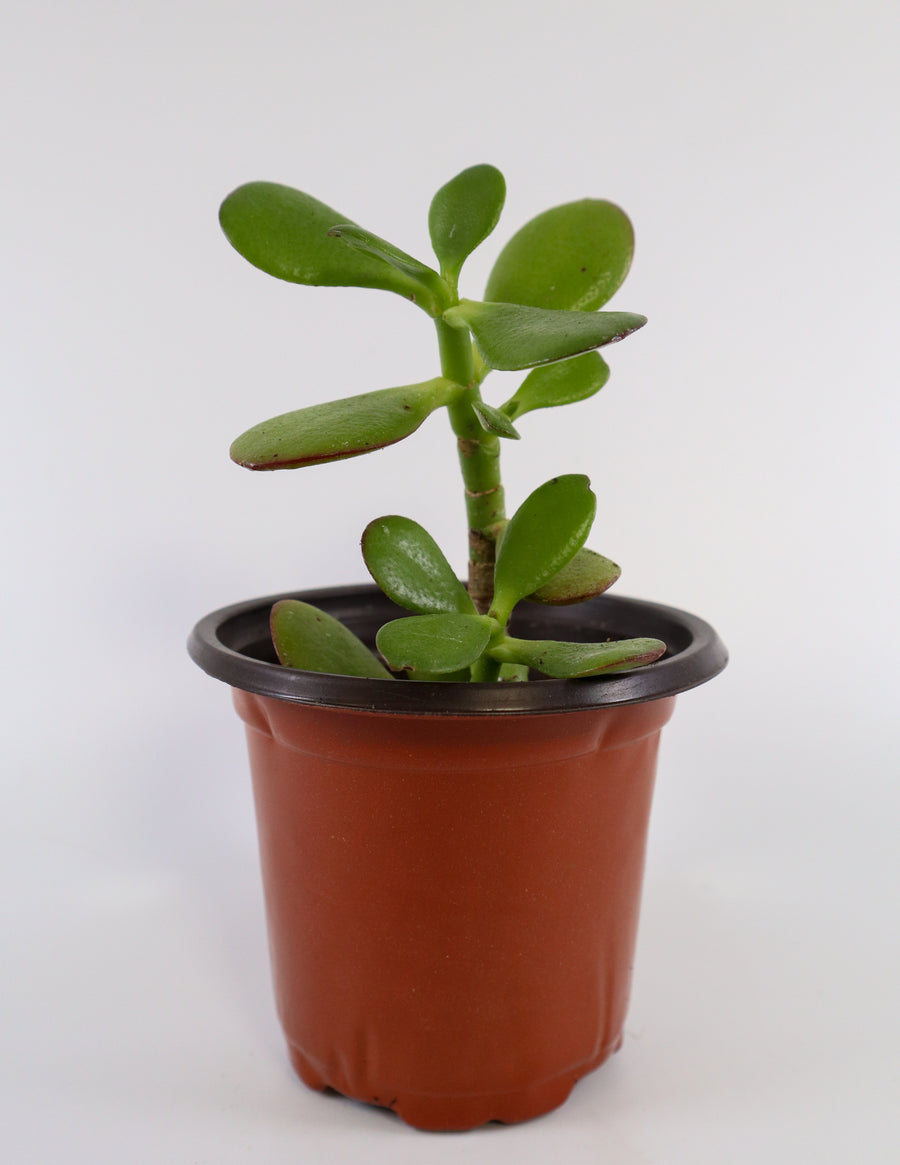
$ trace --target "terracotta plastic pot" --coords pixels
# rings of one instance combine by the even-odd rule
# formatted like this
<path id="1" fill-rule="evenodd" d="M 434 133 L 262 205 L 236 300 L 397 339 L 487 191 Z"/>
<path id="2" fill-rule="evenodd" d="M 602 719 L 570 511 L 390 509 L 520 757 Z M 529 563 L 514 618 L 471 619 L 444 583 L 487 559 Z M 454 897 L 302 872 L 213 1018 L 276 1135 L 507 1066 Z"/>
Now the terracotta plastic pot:
<path id="1" fill-rule="evenodd" d="M 538 639 L 654 635 L 670 644 L 666 658 L 643 670 L 601 680 L 479 685 L 375 681 L 291 671 L 274 664 L 266 626 L 269 608 L 276 596 L 216 612 L 195 627 L 189 650 L 201 667 L 233 685 L 235 706 L 247 725 L 277 1004 L 293 1065 L 307 1084 L 394 1109 L 407 1123 L 426 1129 L 468 1129 L 492 1120 L 521 1122 L 562 1104 L 577 1080 L 603 1062 L 622 1042 L 636 935 L 646 838 L 660 730 L 672 713 L 675 694 L 710 678 L 725 666 L 725 649 L 707 623 L 667 607 L 607 597 L 573 608 L 525 607 L 513 632 Z M 372 587 L 303 594 L 367 637 L 397 610 Z"/>

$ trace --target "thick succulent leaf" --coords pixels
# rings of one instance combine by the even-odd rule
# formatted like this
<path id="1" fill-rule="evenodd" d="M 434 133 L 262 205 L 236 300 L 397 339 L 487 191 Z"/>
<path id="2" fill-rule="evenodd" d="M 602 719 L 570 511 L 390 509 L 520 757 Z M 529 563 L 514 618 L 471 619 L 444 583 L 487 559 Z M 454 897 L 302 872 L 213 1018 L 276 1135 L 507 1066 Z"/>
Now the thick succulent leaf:
<path id="1" fill-rule="evenodd" d="M 502 406 L 502 411 L 513 420 L 526 413 L 538 409 L 559 406 L 587 399 L 599 391 L 609 379 L 611 369 L 597 351 L 590 351 L 570 359 L 534 368 L 526 377 L 513 397 Z"/>
<path id="2" fill-rule="evenodd" d="M 549 582 L 575 555 L 587 538 L 596 510 L 596 500 L 586 476 L 572 474 L 552 479 L 536 489 L 517 510 L 506 527 L 497 553 L 491 614 L 504 626 L 516 603 Z"/>
<path id="3" fill-rule="evenodd" d="M 416 670 L 407 673 L 408 679 L 420 682 L 441 682 L 446 683 L 451 682 L 471 682 L 471 669 L 467 667 L 456 671 L 439 673 Z"/>
<path id="4" fill-rule="evenodd" d="M 299 600 L 281 600 L 273 606 L 270 618 L 271 632 L 277 655 L 283 665 L 304 670 L 334 674 L 382 679 L 394 679 L 375 655 L 344 625 L 327 613 Z"/>
<path id="5" fill-rule="evenodd" d="M 568 605 L 583 602 L 604 592 L 619 578 L 621 571 L 619 566 L 607 558 L 583 547 L 562 569 L 540 588 L 527 596 L 529 600 L 548 605 Z"/>
<path id="6" fill-rule="evenodd" d="M 622 209 L 605 200 L 585 199 L 548 210 L 527 223 L 509 242 L 499 256 L 488 281 L 485 298 L 493 301 L 518 303 L 543 308 L 594 311 L 606 303 L 622 283 L 630 267 L 634 243 L 632 226 Z"/>
<path id="7" fill-rule="evenodd" d="M 420 614 L 457 613 L 475 614 L 475 607 L 468 593 L 433 538 L 415 521 L 401 516 L 389 515 L 375 520 L 368 525 L 362 536 L 362 551 L 367 566 L 378 586 L 397 604 Z"/>
<path id="8" fill-rule="evenodd" d="M 448 277 L 455 279 L 468 255 L 494 230 L 503 208 L 506 191 L 505 181 L 501 172 L 491 165 L 483 164 L 468 168 L 452 179 L 437 192 L 432 201 L 429 212 L 429 230 L 433 248 L 440 262 L 442 270 Z"/>
<path id="9" fill-rule="evenodd" d="M 527 665 L 505 663 L 501 665 L 499 678 L 501 682 L 524 682 L 528 680 L 529 676 L 529 670 Z"/>
<path id="10" fill-rule="evenodd" d="M 474 341 L 471 345 L 472 356 L 475 375 L 475 383 L 480 386 L 491 371 L 490 367 L 485 363 Z"/>
<path id="11" fill-rule="evenodd" d="M 661 640 L 641 638 L 597 644 L 549 641 L 530 641 L 508 637 L 487 654 L 504 663 L 523 664 L 552 678 L 574 678 L 625 671 L 653 662 L 665 653 L 667 647 Z"/>
<path id="12" fill-rule="evenodd" d="M 380 390 L 336 401 L 311 406 L 274 417 L 251 428 L 235 440 L 230 451 L 232 459 L 245 467 L 257 470 L 281 469 L 339 460 L 371 452 L 397 442 L 413 433 L 434 410 L 448 403 L 464 390 L 452 381 L 438 378 L 423 383 Z"/>
<path id="13" fill-rule="evenodd" d="M 414 301 L 421 301 L 423 288 L 419 281 L 379 258 L 348 247 L 327 234 L 337 224 L 350 222 L 348 217 L 306 194 L 290 187 L 268 182 L 252 182 L 239 187 L 226 198 L 220 209 L 220 223 L 228 239 L 239 253 L 256 267 L 283 280 L 307 285 L 356 286 L 389 290 Z"/>
<path id="14" fill-rule="evenodd" d="M 437 272 L 423 263 L 399 249 L 389 242 L 354 224 L 342 223 L 331 228 L 328 232 L 329 237 L 341 239 L 346 245 L 357 251 L 374 256 L 414 279 L 433 297 L 435 303 L 440 303 L 443 309 L 450 301 L 450 290 Z"/>
<path id="15" fill-rule="evenodd" d="M 488 616 L 446 613 L 442 614 L 414 616 L 389 622 L 380 629 L 376 638 L 378 648 L 393 670 L 402 671 L 437 673 L 455 672 L 470 666 L 482 655 L 490 640 L 496 625 Z"/>
<path id="16" fill-rule="evenodd" d="M 509 439 L 520 439 L 520 435 L 505 412 L 491 406 L 482 401 L 475 401 L 472 406 L 480 423 L 486 431 L 495 435 Z"/>
<path id="17" fill-rule="evenodd" d="M 487 365 L 502 370 L 517 370 L 558 361 L 622 339 L 646 324 L 646 316 L 622 312 L 589 312 L 550 310 L 507 303 L 492 303 L 462 300 L 460 304 L 444 312 L 444 320 L 454 326 L 468 326 Z"/>

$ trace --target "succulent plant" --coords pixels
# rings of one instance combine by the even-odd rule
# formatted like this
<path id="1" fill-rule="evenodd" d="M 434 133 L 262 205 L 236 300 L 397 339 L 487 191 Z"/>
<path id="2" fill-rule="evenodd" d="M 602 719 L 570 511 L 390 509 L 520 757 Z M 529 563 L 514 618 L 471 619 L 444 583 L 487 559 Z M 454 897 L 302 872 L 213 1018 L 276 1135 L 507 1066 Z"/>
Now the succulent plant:
<path id="1" fill-rule="evenodd" d="M 621 340 L 647 322 L 640 314 L 600 311 L 629 272 L 633 248 L 632 226 L 623 211 L 607 200 L 585 199 L 550 209 L 527 223 L 505 246 L 491 271 L 483 302 L 459 297 L 458 282 L 465 259 L 494 230 L 505 202 L 505 181 L 495 166 L 477 165 L 461 172 L 436 193 L 427 220 L 438 267 L 434 269 L 303 192 L 267 181 L 244 184 L 227 197 L 220 210 L 221 225 L 234 248 L 255 266 L 280 279 L 301 284 L 370 287 L 400 294 L 435 320 L 441 375 L 415 383 L 300 408 L 256 425 L 232 443 L 231 457 L 253 470 L 291 469 L 359 456 L 408 438 L 435 410 L 446 409 L 457 444 L 468 512 L 469 580 L 464 586 L 431 536 L 410 518 L 390 514 L 371 521 L 362 535 L 362 557 L 381 590 L 412 615 L 386 623 L 376 637 L 377 654 L 331 616 L 299 600 L 282 600 L 273 607 L 270 627 L 280 663 L 308 670 L 391 680 L 396 672 L 413 679 L 464 681 L 527 680 L 530 670 L 550 677 L 571 678 L 623 671 L 658 659 L 667 649 L 659 639 L 636 639 L 596 643 L 521 640 L 508 632 L 510 617 L 520 600 L 559 605 L 583 601 L 604 592 L 621 573 L 614 563 L 584 546 L 595 515 L 596 499 L 584 474 L 563 474 L 539 486 L 507 520 L 500 470 L 501 441 L 520 439 L 517 424 L 528 412 L 575 403 L 597 394 L 609 378 L 609 367 L 596 349 Z M 488 404 L 481 392 L 490 370 L 530 370 L 515 393 L 502 405 Z"/>

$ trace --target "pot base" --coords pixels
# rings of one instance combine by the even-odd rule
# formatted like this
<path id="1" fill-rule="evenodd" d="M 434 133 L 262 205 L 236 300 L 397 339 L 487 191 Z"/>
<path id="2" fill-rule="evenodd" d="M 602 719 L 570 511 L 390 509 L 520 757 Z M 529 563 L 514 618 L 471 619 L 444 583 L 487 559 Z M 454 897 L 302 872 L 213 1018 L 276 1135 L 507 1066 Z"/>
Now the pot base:
<path id="1" fill-rule="evenodd" d="M 623 1040 L 620 1035 L 614 1043 L 583 1064 L 523 1089 L 496 1094 L 457 1095 L 441 1096 L 399 1092 L 390 1096 L 360 1095 L 339 1072 L 327 1074 L 297 1047 L 288 1043 L 290 1063 L 299 1077 L 310 1089 L 321 1092 L 331 1090 L 347 1098 L 391 1110 L 405 1123 L 421 1131 L 441 1132 L 468 1131 L 491 1122 L 507 1124 L 521 1123 L 544 1115 L 561 1106 L 568 1098 L 577 1082 L 596 1069 L 621 1048 Z"/>

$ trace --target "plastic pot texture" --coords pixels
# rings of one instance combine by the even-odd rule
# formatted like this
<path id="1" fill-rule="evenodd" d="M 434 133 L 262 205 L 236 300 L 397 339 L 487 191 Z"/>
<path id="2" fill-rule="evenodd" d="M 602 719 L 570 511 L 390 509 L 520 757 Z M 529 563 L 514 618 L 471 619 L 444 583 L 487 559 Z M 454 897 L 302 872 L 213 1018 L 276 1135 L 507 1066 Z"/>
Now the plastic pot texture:
<path id="1" fill-rule="evenodd" d="M 599 679 L 491 685 L 370 680 L 293 671 L 275 664 L 268 633 L 268 612 L 276 598 L 301 597 L 335 614 L 366 640 L 398 610 L 372 586 L 267 597 L 216 612 L 196 625 L 188 647 L 200 667 L 231 685 L 249 744 L 277 1006 L 293 1065 L 306 1084 L 393 1109 L 413 1127 L 462 1131 L 492 1120 L 516 1123 L 561 1105 L 578 1079 L 599 1065 L 622 1044 L 637 927 L 646 839 L 660 731 L 672 713 L 675 695 L 712 677 L 726 665 L 725 649 L 708 623 L 673 608 L 607 596 L 568 609 L 522 604 L 513 628 L 522 637 L 580 639 L 656 636 L 668 643 L 667 656 L 642 670 Z"/>

